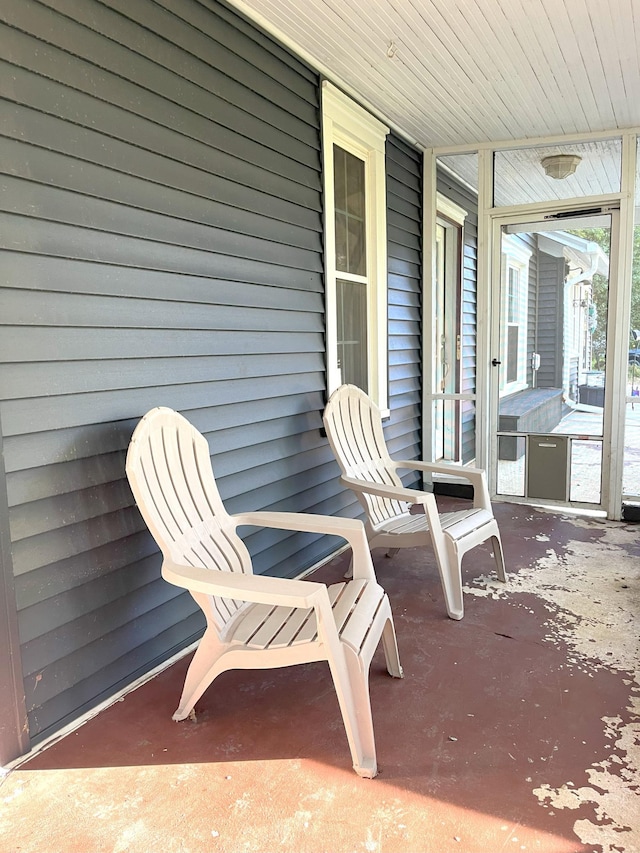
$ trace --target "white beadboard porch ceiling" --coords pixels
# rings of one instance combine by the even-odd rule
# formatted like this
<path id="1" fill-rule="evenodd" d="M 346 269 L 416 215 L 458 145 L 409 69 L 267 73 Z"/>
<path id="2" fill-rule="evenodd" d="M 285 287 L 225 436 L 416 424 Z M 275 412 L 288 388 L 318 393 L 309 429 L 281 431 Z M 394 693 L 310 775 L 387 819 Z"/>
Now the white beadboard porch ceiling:
<path id="1" fill-rule="evenodd" d="M 636 0 L 237 0 L 234 5 L 298 47 L 317 68 L 361 97 L 398 128 L 424 147 L 439 147 L 481 142 L 593 132 L 640 125 L 640 3 Z"/>
<path id="2" fill-rule="evenodd" d="M 419 146 L 440 148 L 501 141 L 595 133 L 640 126 L 640 0 L 231 0 L 231 4 L 283 41 L 317 69 Z M 541 173 L 538 152 L 519 152 L 519 161 L 507 164 L 512 174 L 504 180 L 507 194 L 521 197 L 520 201 L 565 196 L 566 187 Z M 572 181 L 577 195 L 611 191 L 611 173 L 619 170 L 619 148 L 600 141 L 597 157 L 592 155 L 593 167 L 588 175 L 582 164 Z M 448 157 L 448 166 L 471 182 L 472 164 L 457 157 Z M 543 182 L 543 197 L 530 185 Z M 555 153 L 553 146 L 543 153 Z"/>

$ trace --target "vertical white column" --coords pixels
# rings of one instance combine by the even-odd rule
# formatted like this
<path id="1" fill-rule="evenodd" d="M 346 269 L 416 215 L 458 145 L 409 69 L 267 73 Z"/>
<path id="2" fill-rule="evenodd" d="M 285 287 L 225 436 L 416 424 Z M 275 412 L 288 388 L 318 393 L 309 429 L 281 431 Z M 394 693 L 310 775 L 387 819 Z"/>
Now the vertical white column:
<path id="1" fill-rule="evenodd" d="M 622 506 L 626 410 L 626 394 L 628 363 L 629 323 L 631 300 L 635 207 L 637 140 L 636 134 L 629 133 L 622 136 L 621 197 L 619 219 L 612 217 L 611 250 L 609 280 L 609 312 L 608 316 L 606 381 L 607 395 L 604 418 L 603 465 L 603 503 L 609 519 L 620 519 Z"/>
<path id="2" fill-rule="evenodd" d="M 492 444 L 496 445 L 495 436 L 497 425 L 497 407 L 492 405 L 491 382 L 489 371 L 495 369 L 491 367 L 491 351 L 492 325 L 491 321 L 493 264 L 492 259 L 493 245 L 491 210 L 493 206 L 493 149 L 479 149 L 478 154 L 478 244 L 477 292 L 476 413 L 476 465 L 487 470 L 490 492 L 493 496 L 496 489 L 496 468 Z"/>

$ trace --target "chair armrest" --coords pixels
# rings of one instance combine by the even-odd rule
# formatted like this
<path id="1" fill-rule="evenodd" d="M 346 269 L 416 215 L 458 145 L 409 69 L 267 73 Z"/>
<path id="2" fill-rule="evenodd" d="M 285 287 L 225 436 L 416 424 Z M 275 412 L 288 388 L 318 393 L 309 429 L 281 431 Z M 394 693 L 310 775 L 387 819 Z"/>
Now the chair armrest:
<path id="1" fill-rule="evenodd" d="M 355 491 L 364 494 L 371 494 L 385 498 L 399 500 L 414 505 L 422 506 L 423 511 L 427 518 L 432 537 L 440 543 L 442 536 L 442 531 L 436 498 L 433 493 L 413 489 L 376 483 L 372 481 L 365 481 L 343 476 L 341 482 Z"/>
<path id="2" fill-rule="evenodd" d="M 348 540 L 350 536 L 356 535 L 363 525 L 360 520 L 341 517 L 303 513 L 260 511 L 237 513 L 232 516 L 236 526 L 245 525 L 314 533 L 333 535 L 339 536 Z"/>
<path id="3" fill-rule="evenodd" d="M 308 581 L 277 578 L 269 576 L 214 570 L 181 564 L 165 559 L 162 568 L 162 576 L 168 582 L 191 591 L 250 602 L 309 609 L 315 606 L 322 595 L 326 595 L 326 586 L 320 583 Z"/>
<path id="4" fill-rule="evenodd" d="M 247 525 L 331 535 L 345 539 L 351 547 L 353 554 L 353 578 L 358 579 L 366 579 L 375 580 L 375 573 L 363 522 L 358 519 L 302 513 L 257 511 L 237 514 L 232 517 L 236 526 Z"/>
<path id="5" fill-rule="evenodd" d="M 491 510 L 491 507 L 485 471 L 479 468 L 443 463 L 432 463 L 421 461 L 404 460 L 400 461 L 392 460 L 396 468 L 420 471 L 427 473 L 439 473 L 465 479 L 470 482 L 474 490 L 474 507 Z"/>
<path id="6" fill-rule="evenodd" d="M 434 494 L 415 489 L 409 489 L 404 487 L 378 483 L 373 481 L 369 481 L 357 479 L 346 476 L 342 476 L 340 480 L 342 484 L 355 491 L 364 494 L 370 494 L 389 499 L 402 501 L 414 505 L 423 505 L 430 501 L 435 501 Z"/>

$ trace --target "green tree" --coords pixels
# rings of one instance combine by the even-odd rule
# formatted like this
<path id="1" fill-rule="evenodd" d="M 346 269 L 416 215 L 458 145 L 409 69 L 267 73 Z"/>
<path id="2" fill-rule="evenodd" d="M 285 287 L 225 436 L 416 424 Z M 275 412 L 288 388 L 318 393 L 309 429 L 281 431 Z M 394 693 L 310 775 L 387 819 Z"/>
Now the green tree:
<path id="1" fill-rule="evenodd" d="M 593 369 L 603 369 L 605 362 L 606 336 L 609 291 L 608 286 L 608 279 L 600 275 L 596 274 L 593 279 L 593 289 L 592 294 L 597 313 L 597 325 L 593 335 Z M 636 226 L 634 230 L 631 305 L 629 338 L 631 342 L 631 329 L 640 329 L 640 226 Z M 610 257 L 610 229 L 601 227 L 574 229 L 570 233 L 587 240 L 597 243 L 603 250 L 607 257 Z"/>

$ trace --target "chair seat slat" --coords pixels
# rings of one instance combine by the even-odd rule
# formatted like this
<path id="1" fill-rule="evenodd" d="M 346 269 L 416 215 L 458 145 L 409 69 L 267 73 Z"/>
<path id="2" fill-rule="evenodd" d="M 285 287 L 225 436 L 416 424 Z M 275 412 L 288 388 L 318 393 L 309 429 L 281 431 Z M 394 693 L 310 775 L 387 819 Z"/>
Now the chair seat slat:
<path id="1" fill-rule="evenodd" d="M 401 535 L 407 533 L 416 533 L 429 530 L 426 516 L 417 514 L 407 514 L 402 516 L 387 520 L 384 524 L 380 525 L 378 529 L 389 533 Z"/>
<path id="2" fill-rule="evenodd" d="M 455 539 L 460 539 L 478 530 L 484 526 L 494 521 L 493 516 L 488 512 L 484 510 L 477 510 L 456 514 L 460 517 L 456 517 L 443 519 L 442 526 L 444 531 Z"/>
<path id="3" fill-rule="evenodd" d="M 375 621 L 385 595 L 384 590 L 376 584 L 369 583 L 363 590 L 345 622 L 339 629 L 341 639 L 357 651 L 361 649 Z"/>
<path id="4" fill-rule="evenodd" d="M 270 644 L 271 647 L 278 646 L 286 646 L 299 644 L 305 642 L 303 628 L 309 625 L 313 625 L 313 637 L 317 636 L 315 615 L 312 609 L 305 609 L 299 608 L 292 611 L 278 632 L 274 636 Z"/>
<path id="5" fill-rule="evenodd" d="M 228 639 L 247 645 L 252 648 L 279 648 L 314 641 L 318 635 L 315 616 L 312 610 L 294 609 L 283 607 L 270 608 L 266 605 L 256 604 L 248 607 Z M 384 592 L 377 584 L 365 581 L 353 581 L 348 584 L 342 583 L 331 585 L 328 590 L 337 629 L 356 649 L 360 647 L 378 611 Z"/>
<path id="6" fill-rule="evenodd" d="M 484 510 L 465 510 L 449 513 L 443 513 L 440 517 L 442 529 L 455 538 L 459 538 L 478 529 L 493 520 L 493 516 Z M 378 528 L 386 532 L 399 535 L 429 530 L 428 521 L 424 515 L 418 513 L 391 519 Z"/>
<path id="7" fill-rule="evenodd" d="M 229 636 L 229 639 L 249 646 L 253 648 L 262 648 L 266 647 L 293 610 L 289 607 L 276 607 L 272 605 L 260 603 L 249 605 L 245 608 L 242 616 Z"/>

